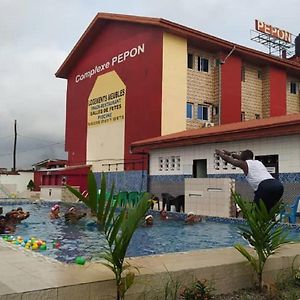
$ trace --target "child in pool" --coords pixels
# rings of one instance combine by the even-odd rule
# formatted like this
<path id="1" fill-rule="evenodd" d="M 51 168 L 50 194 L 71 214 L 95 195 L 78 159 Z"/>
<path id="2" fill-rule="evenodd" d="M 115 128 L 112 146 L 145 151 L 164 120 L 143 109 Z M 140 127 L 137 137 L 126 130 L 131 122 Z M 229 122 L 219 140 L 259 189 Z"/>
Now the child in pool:
<path id="1" fill-rule="evenodd" d="M 50 213 L 49 215 L 50 219 L 56 219 L 60 218 L 60 206 L 57 204 L 55 204 L 51 209 Z"/>

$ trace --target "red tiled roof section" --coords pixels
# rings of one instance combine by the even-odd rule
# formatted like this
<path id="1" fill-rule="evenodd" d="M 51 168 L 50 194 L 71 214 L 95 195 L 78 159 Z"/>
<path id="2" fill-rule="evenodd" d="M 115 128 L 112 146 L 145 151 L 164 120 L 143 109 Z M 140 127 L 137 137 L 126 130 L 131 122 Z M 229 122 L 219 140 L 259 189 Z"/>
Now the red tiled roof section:
<path id="1" fill-rule="evenodd" d="M 272 137 L 296 134 L 300 134 L 300 113 L 262 119 L 228 124 L 207 128 L 202 128 L 193 130 L 189 130 L 167 135 L 135 142 L 131 144 L 132 153 L 147 152 L 152 149 L 166 148 L 200 144 L 224 142 L 271 137 Z"/>
<path id="2" fill-rule="evenodd" d="M 162 18 L 155 18 L 129 15 L 105 13 L 98 13 L 81 37 L 56 73 L 56 77 L 67 78 L 70 70 L 85 50 L 90 44 L 95 36 L 99 34 L 102 26 L 111 21 L 126 22 L 160 27 L 165 31 L 178 35 L 195 42 L 201 42 L 201 45 L 217 53 L 224 51 L 226 53 L 231 50 L 235 45 L 235 52 L 246 59 L 256 61 L 254 62 L 264 64 L 268 63 L 277 65 L 290 70 L 296 75 L 300 75 L 300 65 L 295 61 L 277 57 L 227 41 L 199 31 L 194 29 L 189 28 Z"/>

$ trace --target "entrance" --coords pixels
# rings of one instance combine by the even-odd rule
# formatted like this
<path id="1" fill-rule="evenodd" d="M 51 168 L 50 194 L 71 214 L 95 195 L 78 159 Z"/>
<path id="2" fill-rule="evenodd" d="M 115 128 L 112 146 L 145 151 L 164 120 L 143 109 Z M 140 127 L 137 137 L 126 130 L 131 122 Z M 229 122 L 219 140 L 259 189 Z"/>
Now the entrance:
<path id="1" fill-rule="evenodd" d="M 207 160 L 205 159 L 202 159 L 198 160 L 193 160 L 193 178 L 207 178 Z"/>

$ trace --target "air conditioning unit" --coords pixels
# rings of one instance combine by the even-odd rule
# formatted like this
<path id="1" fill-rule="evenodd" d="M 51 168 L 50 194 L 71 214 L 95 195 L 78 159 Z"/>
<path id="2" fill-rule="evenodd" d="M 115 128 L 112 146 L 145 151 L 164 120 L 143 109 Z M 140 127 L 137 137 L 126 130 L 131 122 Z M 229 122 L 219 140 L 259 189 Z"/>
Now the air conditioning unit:
<path id="1" fill-rule="evenodd" d="M 203 124 L 205 125 L 202 127 L 208 128 L 209 127 L 213 127 L 214 125 L 215 124 L 211 122 L 207 122 Z"/>

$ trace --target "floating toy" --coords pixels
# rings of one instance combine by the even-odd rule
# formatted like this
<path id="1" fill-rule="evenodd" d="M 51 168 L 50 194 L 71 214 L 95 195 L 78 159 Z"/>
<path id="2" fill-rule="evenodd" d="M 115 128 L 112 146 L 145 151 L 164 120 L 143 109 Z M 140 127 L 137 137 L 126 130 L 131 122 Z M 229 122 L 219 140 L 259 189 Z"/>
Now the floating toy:
<path id="1" fill-rule="evenodd" d="M 1 238 L 6 241 L 16 245 L 19 245 L 25 248 L 25 249 L 38 250 L 45 250 L 47 249 L 46 242 L 42 240 L 38 239 L 34 238 L 36 237 L 32 237 L 29 239 L 24 239 L 20 236 L 15 237 L 13 236 L 5 235 Z"/>
<path id="2" fill-rule="evenodd" d="M 84 265 L 86 261 L 86 259 L 85 258 L 81 256 L 77 256 L 75 259 L 75 263 L 79 265 Z"/>
<path id="3" fill-rule="evenodd" d="M 53 248 L 59 249 L 61 245 L 59 241 L 54 241 L 53 244 Z"/>

